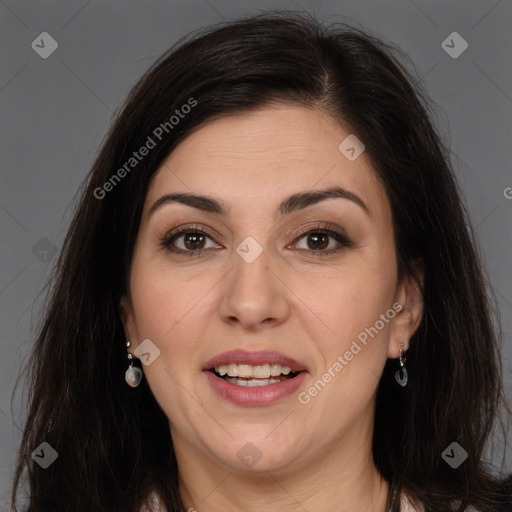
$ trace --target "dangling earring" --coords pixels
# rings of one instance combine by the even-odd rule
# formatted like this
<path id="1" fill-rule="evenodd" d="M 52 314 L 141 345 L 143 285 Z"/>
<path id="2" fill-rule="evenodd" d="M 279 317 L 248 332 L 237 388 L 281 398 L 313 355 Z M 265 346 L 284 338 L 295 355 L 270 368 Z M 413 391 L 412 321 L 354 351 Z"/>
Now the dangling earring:
<path id="1" fill-rule="evenodd" d="M 141 368 L 135 367 L 133 365 L 133 359 L 132 355 L 128 352 L 127 357 L 128 361 L 129 359 L 130 364 L 128 368 L 125 373 L 125 379 L 128 385 L 132 387 L 137 387 L 140 383 L 143 376 L 143 372 Z M 126 344 L 127 350 L 131 345 L 130 341 L 127 341 Z"/>
<path id="2" fill-rule="evenodd" d="M 395 373 L 395 379 L 398 384 L 403 387 L 407 386 L 408 379 L 407 368 L 406 370 L 405 365 L 406 358 L 403 354 L 402 348 L 404 347 L 403 343 L 400 343 L 400 355 L 399 359 L 400 367 Z"/>

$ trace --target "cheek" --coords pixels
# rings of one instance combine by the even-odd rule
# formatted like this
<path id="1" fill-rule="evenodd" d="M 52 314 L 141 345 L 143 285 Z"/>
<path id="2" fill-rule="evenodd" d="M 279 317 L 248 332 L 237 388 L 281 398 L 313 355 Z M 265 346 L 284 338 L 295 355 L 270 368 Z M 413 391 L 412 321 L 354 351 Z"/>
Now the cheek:
<path id="1" fill-rule="evenodd" d="M 160 349 L 160 355 L 153 365 L 144 367 L 144 372 L 158 400 L 159 391 L 163 386 L 168 390 L 176 384 L 169 374 L 173 376 L 179 375 L 180 381 L 187 381 L 195 376 L 186 373 L 187 367 L 196 365 L 200 344 L 207 331 L 212 314 L 212 305 L 209 299 L 219 279 L 216 271 L 198 273 L 172 268 L 170 265 L 152 260 L 144 254 L 134 256 L 132 268 L 131 285 L 132 303 L 135 314 L 136 334 L 139 342 L 148 338 Z"/>
<path id="2" fill-rule="evenodd" d="M 145 367 L 144 372 L 150 382 L 152 376 L 158 369 L 162 370 L 169 366 L 171 355 L 176 355 L 172 342 L 179 320 L 184 316 L 186 304 L 177 291 L 171 275 L 165 275 L 153 265 L 149 264 L 141 257 L 136 254 L 132 266 L 130 285 L 130 289 L 134 315 L 134 321 L 136 341 L 139 343 L 146 339 L 150 339 L 160 350 L 160 354 L 155 363 Z"/>
<path id="3" fill-rule="evenodd" d="M 207 289 L 207 284 L 197 279 L 192 282 L 180 271 L 169 267 L 159 262 L 152 261 L 145 254 L 135 255 L 132 267 L 131 281 L 131 291 L 133 307 L 136 314 L 136 322 L 139 336 L 152 337 L 164 343 L 170 339 L 180 324 L 187 316 L 188 312 L 192 313 L 195 306 L 205 294 Z"/>
<path id="4" fill-rule="evenodd" d="M 300 399 L 310 401 L 311 411 L 317 411 L 317 416 L 327 421 L 338 422 L 341 412 L 347 424 L 369 407 L 387 358 L 389 340 L 390 322 L 394 315 L 392 308 L 395 287 L 393 280 L 384 274 L 353 273 L 330 281 L 330 292 L 313 299 L 317 304 L 322 304 L 321 312 L 322 324 L 317 330 L 309 331 L 310 343 L 316 354 L 312 375 L 308 380 Z M 309 327 L 316 320 L 310 320 Z M 382 320 L 382 314 L 387 321 Z"/>
<path id="5" fill-rule="evenodd" d="M 313 316 L 309 327 L 318 325 L 309 332 L 322 355 L 326 366 L 330 366 L 338 356 L 350 349 L 353 341 L 359 338 L 361 349 L 350 364 L 356 365 L 367 359 L 382 362 L 387 349 L 387 340 L 390 324 L 381 320 L 381 315 L 385 315 L 393 304 L 396 285 L 396 274 L 393 250 L 374 250 L 374 257 L 355 257 L 351 262 L 331 274 L 328 280 L 322 281 L 315 287 L 310 285 L 306 296 L 306 286 L 298 293 L 307 298 L 306 304 L 315 312 L 316 320 Z M 374 333 L 376 322 L 378 332 Z M 368 343 L 364 345 L 365 338 Z"/>
<path id="6" fill-rule="evenodd" d="M 197 350 L 194 340 L 200 339 L 200 334 L 205 328 L 197 320 L 201 297 L 205 292 L 201 293 L 203 286 L 200 281 L 194 283 L 194 286 L 187 287 L 187 282 L 183 282 L 178 273 L 169 271 L 147 263 L 141 258 L 138 262 L 135 258 L 132 268 L 131 290 L 133 310 L 135 314 L 135 329 L 138 343 L 148 338 L 159 348 L 159 355 L 152 364 L 143 368 L 145 377 L 157 401 L 169 417 L 173 411 L 178 410 L 184 406 L 180 382 L 188 388 L 188 375 L 183 375 L 184 363 L 192 361 Z"/>

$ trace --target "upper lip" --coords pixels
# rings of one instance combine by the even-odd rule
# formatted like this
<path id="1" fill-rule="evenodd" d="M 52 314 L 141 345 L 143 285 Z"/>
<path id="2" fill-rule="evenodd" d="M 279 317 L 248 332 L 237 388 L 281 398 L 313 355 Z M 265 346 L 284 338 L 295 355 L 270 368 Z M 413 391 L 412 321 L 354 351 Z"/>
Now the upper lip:
<path id="1" fill-rule="evenodd" d="M 292 372 L 298 372 L 307 370 L 306 366 L 295 360 L 276 351 L 271 350 L 249 351 L 238 349 L 222 353 L 209 360 L 204 366 L 203 370 L 210 370 L 216 367 L 231 364 L 245 364 L 255 366 L 265 364 L 279 364 L 282 366 L 290 368 Z"/>

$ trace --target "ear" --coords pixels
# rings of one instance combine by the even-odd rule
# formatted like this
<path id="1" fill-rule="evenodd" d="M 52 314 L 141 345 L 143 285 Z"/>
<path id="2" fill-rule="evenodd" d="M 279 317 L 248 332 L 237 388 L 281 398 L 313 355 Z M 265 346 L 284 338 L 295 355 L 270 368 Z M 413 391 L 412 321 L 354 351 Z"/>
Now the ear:
<path id="1" fill-rule="evenodd" d="M 403 343 L 403 350 L 406 351 L 409 347 L 409 341 L 417 329 L 422 319 L 424 306 L 422 292 L 424 277 L 424 267 L 423 260 L 415 260 L 411 265 L 411 273 L 404 277 L 402 281 L 397 288 L 395 297 L 395 301 L 403 307 L 400 310 L 391 322 L 390 337 L 390 342 L 388 350 L 388 358 L 398 358 L 400 355 L 400 344 Z"/>
<path id="2" fill-rule="evenodd" d="M 133 351 L 138 345 L 137 331 L 136 329 L 132 305 L 130 300 L 126 296 L 122 296 L 120 303 L 120 313 L 124 331 L 125 338 L 131 342 L 131 346 L 127 351 L 133 355 Z"/>

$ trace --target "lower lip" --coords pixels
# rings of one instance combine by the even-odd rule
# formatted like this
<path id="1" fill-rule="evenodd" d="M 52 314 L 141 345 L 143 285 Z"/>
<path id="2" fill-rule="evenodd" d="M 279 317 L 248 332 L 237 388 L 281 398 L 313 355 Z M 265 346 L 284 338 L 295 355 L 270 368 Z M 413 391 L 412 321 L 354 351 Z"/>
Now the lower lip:
<path id="1" fill-rule="evenodd" d="M 290 395 L 295 392 L 305 378 L 306 372 L 304 371 L 299 372 L 296 377 L 284 380 L 278 383 L 270 384 L 265 386 L 249 387 L 244 387 L 229 383 L 223 379 L 218 377 L 211 371 L 204 371 L 214 391 L 221 397 L 237 405 L 244 406 L 265 406 L 276 402 L 285 397 Z"/>

